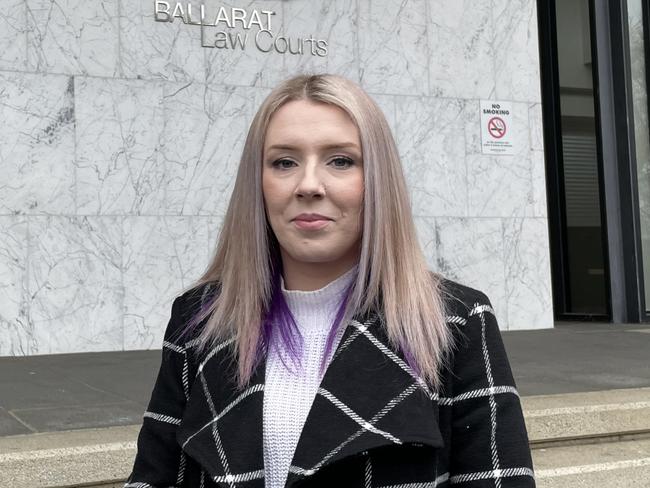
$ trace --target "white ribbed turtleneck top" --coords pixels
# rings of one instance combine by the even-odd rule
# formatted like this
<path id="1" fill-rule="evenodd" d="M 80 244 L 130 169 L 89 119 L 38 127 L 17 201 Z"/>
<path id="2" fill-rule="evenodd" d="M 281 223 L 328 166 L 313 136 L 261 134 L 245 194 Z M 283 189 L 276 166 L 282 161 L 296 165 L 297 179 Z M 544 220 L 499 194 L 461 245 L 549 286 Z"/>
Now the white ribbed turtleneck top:
<path id="1" fill-rule="evenodd" d="M 263 398 L 263 439 L 265 474 L 265 488 L 283 488 L 287 479 L 289 467 L 309 411 L 322 378 L 319 373 L 320 363 L 324 353 L 327 337 L 340 303 L 341 295 L 355 276 L 358 264 L 322 288 L 312 291 L 286 290 L 281 277 L 281 290 L 303 337 L 303 355 L 302 359 L 303 371 L 294 373 L 286 368 L 273 347 L 269 348 L 265 373 L 266 377 Z M 328 364 L 345 329 L 341 325 L 328 358 Z M 283 357 L 290 368 L 295 369 L 291 360 L 283 350 Z"/>

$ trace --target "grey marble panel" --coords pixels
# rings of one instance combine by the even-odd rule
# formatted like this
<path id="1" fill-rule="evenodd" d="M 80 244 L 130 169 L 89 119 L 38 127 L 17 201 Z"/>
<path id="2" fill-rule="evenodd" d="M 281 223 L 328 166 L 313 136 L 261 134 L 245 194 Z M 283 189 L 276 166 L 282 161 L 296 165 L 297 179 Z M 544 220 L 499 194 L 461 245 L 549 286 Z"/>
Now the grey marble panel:
<path id="1" fill-rule="evenodd" d="M 34 74 L 11 72 L 0 72 L 0 141 L 0 172 L 2 179 L 0 185 L 0 214 L 28 213 L 33 214 L 45 213 L 50 214 L 73 213 L 75 208 L 74 195 L 74 124 L 75 118 L 73 81 L 69 76 Z"/>
<path id="2" fill-rule="evenodd" d="M 271 88 L 257 87 L 254 89 L 253 102 L 253 112 L 253 117 L 260 107 L 260 106 L 271 92 L 272 90 Z M 252 121 L 252 116 L 251 119 Z"/>
<path id="3" fill-rule="evenodd" d="M 44 354 L 120 350 L 123 346 L 122 309 L 123 295 L 121 264 L 121 239 L 120 218 L 107 216 L 75 217 L 55 216 L 49 217 L 31 216 L 29 222 L 28 292 L 31 298 L 29 318 L 34 330 L 32 353 Z"/>
<path id="4" fill-rule="evenodd" d="M 33 328 L 28 317 L 29 297 L 27 293 L 27 268 L 28 256 L 26 243 L 28 236 L 27 216 L 0 216 L 0 356 L 11 355 L 26 355 L 32 353 L 35 346 L 33 342 Z"/>
<path id="5" fill-rule="evenodd" d="M 30 70 L 52 73 L 78 74 L 98 76 L 117 76 L 119 39 L 118 30 L 118 0 L 104 0 L 100 2 L 89 2 L 81 0 L 26 0 L 27 22 L 27 57 Z"/>
<path id="6" fill-rule="evenodd" d="M 164 108 L 165 112 L 164 143 L 162 151 L 164 157 L 165 173 L 163 186 L 166 190 L 165 211 L 170 214 L 201 215 L 224 214 L 233 189 L 243 146 L 253 114 L 256 89 L 248 87 L 192 85 L 181 87 L 167 84 L 165 88 Z"/>
<path id="7" fill-rule="evenodd" d="M 469 99 L 464 101 L 464 105 L 462 117 L 464 123 L 465 137 L 465 146 L 466 154 L 481 154 L 482 150 L 480 112 L 480 101 L 477 99 Z"/>
<path id="8" fill-rule="evenodd" d="M 459 0 L 452 2 L 441 0 L 430 0 L 427 5 L 427 17 L 428 23 L 430 92 L 432 96 L 467 98 L 492 98 L 495 89 L 494 44 L 494 29 L 492 21 L 492 10 L 493 6 L 491 1 L 479 1 Z"/>
<path id="9" fill-rule="evenodd" d="M 359 81 L 359 72 L 357 11 L 357 1 L 343 0 L 336 0 L 325 2 L 316 2 L 309 0 L 299 0 L 284 3 L 284 33 L 292 39 L 308 39 L 325 40 L 327 44 L 327 56 L 321 56 L 312 54 L 319 52 L 313 41 L 303 45 L 303 54 L 285 55 L 285 68 L 289 76 L 297 72 L 307 73 L 332 73 L 342 75 L 355 81 Z"/>
<path id="10" fill-rule="evenodd" d="M 468 179 L 468 211 L 470 216 L 485 217 L 499 217 L 530 216 L 534 215 L 533 205 L 534 201 L 531 174 L 531 158 L 522 157 L 481 155 L 475 154 L 467 156 Z"/>
<path id="11" fill-rule="evenodd" d="M 365 88 L 374 93 L 424 95 L 429 94 L 428 65 L 429 52 L 427 45 L 426 6 L 424 0 L 406 0 L 399 2 L 380 2 L 368 0 L 359 0 L 359 48 L 360 80 Z"/>
<path id="12" fill-rule="evenodd" d="M 532 188 L 533 192 L 533 216 L 538 217 L 547 217 L 547 193 L 545 159 L 544 151 L 539 150 L 531 151 Z"/>
<path id="13" fill-rule="evenodd" d="M 529 121 L 530 143 L 531 150 L 543 151 L 544 149 L 543 115 L 541 103 L 531 103 L 529 106 Z"/>
<path id="14" fill-rule="evenodd" d="M 508 330 L 545 328 L 553 327 L 553 312 L 548 235 L 548 221 L 544 218 L 515 218 L 503 220 L 504 261 L 505 265 L 505 297 L 507 306 Z"/>
<path id="15" fill-rule="evenodd" d="M 150 81 L 85 78 L 75 78 L 77 153 L 76 168 L 77 190 L 77 211 L 81 214 L 138 214 L 142 213 L 157 214 L 164 210 L 165 176 L 167 169 L 160 153 L 160 147 L 163 125 L 162 83 Z"/>
<path id="16" fill-rule="evenodd" d="M 543 119 L 542 107 L 541 103 L 533 103 L 529 105 L 529 123 L 531 172 L 533 191 L 533 216 L 538 217 L 547 217 L 546 168 L 546 163 L 544 151 L 544 142 Z"/>
<path id="17" fill-rule="evenodd" d="M 502 219 L 498 218 L 445 218 L 439 217 L 435 219 L 438 243 L 437 258 L 437 271 L 449 278 L 479 290 L 486 294 L 490 300 L 496 313 L 500 328 L 504 330 L 508 330 L 507 309 L 507 303 L 505 299 L 504 260 L 504 249 Z"/>
<path id="18" fill-rule="evenodd" d="M 493 41 L 495 48 L 494 55 L 495 75 L 496 83 L 495 94 L 497 99 L 536 102 L 541 102 L 537 13 L 537 6 L 535 0 L 492 0 L 495 36 Z"/>
<path id="19" fill-rule="evenodd" d="M 181 19 L 175 17 L 173 22 L 158 22 L 154 20 L 154 2 L 135 2 L 124 0 L 119 0 L 120 19 L 119 24 L 119 35 L 120 41 L 119 64 L 120 77 L 176 81 L 205 81 L 205 67 L 204 50 L 201 46 L 201 30 L 199 26 L 184 24 Z"/>
<path id="20" fill-rule="evenodd" d="M 207 265 L 209 243 L 207 217 L 131 216 L 123 218 L 124 249 L 123 254 L 124 312 L 124 350 L 158 348 L 162 346 L 163 334 L 170 317 L 172 300 L 188 285 L 198 278 Z"/>
<path id="21" fill-rule="evenodd" d="M 2 4 L 2 15 L 0 15 L 0 69 L 23 71 L 27 69 L 27 11 L 25 7 L 25 0 L 4 0 Z"/>
<path id="22" fill-rule="evenodd" d="M 397 133 L 397 141 L 411 196 L 412 206 L 414 215 L 423 216 L 467 216 L 467 191 L 468 187 L 465 157 L 465 142 L 463 114 L 464 101 L 455 99 L 440 99 L 425 97 L 399 97 L 396 103 Z"/>
<path id="23" fill-rule="evenodd" d="M 228 48 L 203 48 L 205 58 L 206 80 L 209 85 L 221 84 L 247 86 L 273 87 L 288 75 L 285 66 L 285 58 L 292 55 L 287 53 L 282 54 L 273 49 L 273 40 L 278 37 L 283 37 L 285 20 L 283 13 L 283 2 L 276 0 L 248 0 L 239 2 L 223 1 L 206 7 L 206 14 L 214 18 L 217 12 L 216 8 L 222 6 L 226 8 L 235 7 L 243 8 L 249 11 L 256 9 L 260 11 L 272 11 L 276 13 L 271 18 L 271 35 L 262 33 L 258 38 L 258 42 L 262 49 L 270 51 L 265 53 L 256 47 L 255 39 L 260 29 L 253 25 L 249 30 L 242 29 L 240 25 L 232 29 L 223 29 L 213 26 L 203 28 L 204 44 L 214 44 L 217 32 L 224 31 L 229 36 L 236 36 L 238 32 L 245 45 L 233 38 L 235 42 L 227 41 Z M 282 42 L 278 42 L 281 49 L 287 47 Z"/>

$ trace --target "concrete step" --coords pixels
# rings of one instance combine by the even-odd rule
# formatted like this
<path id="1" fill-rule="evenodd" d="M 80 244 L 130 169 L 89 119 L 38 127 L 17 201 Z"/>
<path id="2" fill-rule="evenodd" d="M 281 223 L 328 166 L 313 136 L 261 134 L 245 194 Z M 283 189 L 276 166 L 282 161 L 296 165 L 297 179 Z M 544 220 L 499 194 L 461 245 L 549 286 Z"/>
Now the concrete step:
<path id="1" fill-rule="evenodd" d="M 521 399 L 532 449 L 553 446 L 612 441 L 650 437 L 650 388 L 638 388 L 553 395 L 527 396 Z"/>
<path id="2" fill-rule="evenodd" d="M 650 388 L 521 397 L 534 458 L 536 474 L 542 487 L 617 486 L 650 487 L 645 480 L 650 480 Z M 136 440 L 140 425 L 0 437 L 0 486 L 39 488 L 88 487 L 119 488 L 130 471 L 136 451 Z M 631 484 L 615 484 L 616 476 L 624 476 Z"/>
<path id="3" fill-rule="evenodd" d="M 589 445 L 570 446 L 534 449 L 533 456 L 537 488 L 650 488 L 650 439 L 601 443 Z"/>
<path id="4" fill-rule="evenodd" d="M 106 428 L 0 437 L 0 486 L 9 486 L 17 488 L 41 488 L 84 487 L 121 488 L 131 468 L 136 451 L 136 442 L 139 426 L 123 426 Z"/>

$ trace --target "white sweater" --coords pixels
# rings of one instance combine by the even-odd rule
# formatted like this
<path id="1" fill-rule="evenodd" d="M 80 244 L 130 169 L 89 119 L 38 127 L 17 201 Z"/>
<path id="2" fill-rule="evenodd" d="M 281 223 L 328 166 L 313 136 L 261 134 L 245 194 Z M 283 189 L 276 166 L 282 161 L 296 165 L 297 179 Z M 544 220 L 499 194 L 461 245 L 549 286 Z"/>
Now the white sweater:
<path id="1" fill-rule="evenodd" d="M 287 479 L 289 467 L 310 408 L 322 378 L 319 373 L 321 359 L 324 353 L 328 333 L 340 303 L 341 294 L 353 279 L 358 265 L 356 265 L 345 273 L 322 288 L 313 291 L 285 290 L 283 278 L 281 284 L 282 292 L 303 337 L 302 374 L 294 374 L 285 367 L 274 348 L 270 348 L 266 366 L 266 374 L 263 398 L 263 425 L 265 480 L 265 488 L 283 488 Z M 341 326 L 328 357 L 328 365 L 345 328 Z M 283 350 L 286 363 L 291 369 L 295 369 L 291 360 Z"/>

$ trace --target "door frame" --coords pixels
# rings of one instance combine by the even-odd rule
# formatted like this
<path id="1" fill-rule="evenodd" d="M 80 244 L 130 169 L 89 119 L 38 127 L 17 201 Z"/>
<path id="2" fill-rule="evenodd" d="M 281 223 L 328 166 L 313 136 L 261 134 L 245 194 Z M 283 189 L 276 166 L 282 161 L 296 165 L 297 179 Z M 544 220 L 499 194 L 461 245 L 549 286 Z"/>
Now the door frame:
<path id="1" fill-rule="evenodd" d="M 635 323 L 646 321 L 641 245 L 639 206 L 634 129 L 633 104 L 631 78 L 627 6 L 626 0 L 590 0 L 592 23 L 592 44 L 598 64 L 597 74 L 599 89 L 597 93 L 602 157 L 603 180 L 607 233 L 608 255 L 610 274 L 610 297 L 612 308 L 611 318 L 614 323 Z"/>

